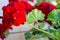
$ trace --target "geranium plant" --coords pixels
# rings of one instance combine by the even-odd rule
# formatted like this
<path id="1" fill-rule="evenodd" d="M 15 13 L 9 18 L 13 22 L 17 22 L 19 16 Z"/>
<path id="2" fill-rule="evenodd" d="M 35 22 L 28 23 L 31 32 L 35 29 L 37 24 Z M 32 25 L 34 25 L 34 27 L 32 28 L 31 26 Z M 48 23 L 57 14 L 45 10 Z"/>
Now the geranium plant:
<path id="1" fill-rule="evenodd" d="M 3 10 L 3 17 L 0 17 L 0 18 L 2 18 L 2 24 L 0 24 L 0 38 L 2 38 L 2 40 L 4 40 L 5 37 L 9 34 L 9 29 L 14 29 L 12 28 L 12 25 L 18 26 L 22 24 L 27 23 L 27 24 L 33 24 L 33 28 L 31 30 L 25 33 L 25 38 L 26 38 L 26 40 L 32 40 L 36 38 L 40 38 L 40 37 L 47 37 L 50 38 L 51 40 L 59 40 L 60 39 L 59 33 L 60 33 L 60 29 L 59 28 L 60 28 L 60 9 L 57 9 L 54 5 L 48 2 L 43 2 L 43 1 L 42 2 L 39 2 L 41 0 L 37 1 L 38 3 L 36 3 L 36 5 L 32 6 L 27 0 L 9 0 L 9 3 L 7 4 L 7 6 L 3 6 L 2 9 Z M 47 28 L 46 24 L 49 25 Z M 45 1 L 45 0 L 44 0 Z"/>
<path id="2" fill-rule="evenodd" d="M 43 37 L 48 37 L 49 40 L 60 40 L 60 35 L 59 37 L 60 33 L 60 15 L 59 17 L 60 13 L 60 9 L 55 9 L 57 8 L 53 5 L 47 2 L 42 2 L 37 6 L 36 7 L 36 8 L 30 12 L 28 14 L 26 17 L 26 21 L 27 19 L 26 23 L 31 24 L 33 23 L 33 28 L 29 31 L 25 33 L 25 36 L 26 40 L 33 40 Z M 49 25 L 47 28 L 46 24 Z"/>
<path id="3" fill-rule="evenodd" d="M 60 16 L 59 15 L 60 15 L 60 10 L 54 10 L 48 14 L 47 19 L 45 19 L 51 22 L 51 24 L 49 24 L 49 22 L 46 21 L 44 21 L 40 18 L 41 19 L 40 21 L 43 21 L 41 23 L 37 20 L 37 18 L 39 18 L 38 16 L 35 17 L 35 15 L 32 14 L 35 14 L 38 15 L 39 12 L 36 12 L 40 10 L 36 10 L 35 13 L 34 13 L 34 11 L 30 12 L 27 16 L 29 16 L 27 17 L 27 23 L 30 23 L 31 22 L 31 23 L 34 22 L 35 24 L 34 27 L 29 32 L 25 33 L 26 40 L 28 40 L 28 39 L 34 39 L 34 38 L 47 37 L 51 38 L 52 40 L 60 40 L 59 34 L 60 35 L 60 29 L 59 28 L 60 27 Z M 45 24 L 47 23 L 47 25 L 49 24 L 49 27 L 48 28 L 45 28 L 46 27 Z M 44 20 L 44 15 L 42 16 L 42 14 L 41 14 L 41 17 L 43 17 Z M 28 17 L 30 17 L 30 19 Z M 35 19 L 33 17 L 35 17 Z M 32 19 L 34 19 L 33 21 Z M 37 21 L 35 21 L 36 19 Z M 33 13 L 31 14 L 31 13 Z M 40 12 L 41 13 L 41 12 Z M 30 14 L 30 15 L 29 14 Z M 37 18 L 36 18 L 37 17 Z M 35 21 L 35 22 L 34 21 Z M 30 36 L 30 37 L 29 37 Z"/>

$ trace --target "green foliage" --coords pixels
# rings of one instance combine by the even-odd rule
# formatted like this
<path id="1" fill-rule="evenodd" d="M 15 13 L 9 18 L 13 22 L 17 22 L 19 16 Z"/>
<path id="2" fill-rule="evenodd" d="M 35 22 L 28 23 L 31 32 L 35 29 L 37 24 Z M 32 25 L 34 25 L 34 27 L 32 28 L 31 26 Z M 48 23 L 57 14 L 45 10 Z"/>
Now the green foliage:
<path id="1" fill-rule="evenodd" d="M 26 33 L 25 34 L 25 39 L 28 40 L 33 36 L 28 32 Z"/>
<path id="2" fill-rule="evenodd" d="M 52 25 L 55 26 L 60 26 L 60 10 L 59 9 L 57 10 L 53 10 L 53 11 L 49 13 L 47 20 L 52 22 Z"/>
<path id="3" fill-rule="evenodd" d="M 37 0 L 37 5 L 40 4 L 41 1 L 46 2 L 50 2 L 50 4 L 52 0 Z"/>
<path id="4" fill-rule="evenodd" d="M 38 29 L 33 28 L 29 31 L 31 32 L 26 32 L 25 35 L 25 39 L 28 40 L 32 39 L 32 40 L 37 38 L 44 37 L 45 37 L 46 33 L 45 35 L 43 32 L 36 30 Z"/>
<path id="5" fill-rule="evenodd" d="M 40 1 L 42 0 L 37 0 L 37 4 L 40 4 Z"/>
<path id="6" fill-rule="evenodd" d="M 48 0 L 43 0 L 45 2 Z"/>
<path id="7" fill-rule="evenodd" d="M 29 24 L 36 22 L 39 20 L 42 21 L 44 20 L 44 16 L 46 16 L 39 10 L 35 9 L 30 12 L 28 14 L 26 18 L 26 22 Z"/>
<path id="8" fill-rule="evenodd" d="M 60 1 L 56 3 L 58 4 L 56 6 L 59 10 L 60 8 Z"/>
<path id="9" fill-rule="evenodd" d="M 50 33 L 54 36 L 57 38 L 55 38 L 51 36 L 50 38 L 52 38 L 54 40 L 60 40 L 60 30 L 56 30 L 50 29 Z"/>
<path id="10" fill-rule="evenodd" d="M 45 16 L 42 12 L 36 9 L 35 9 L 30 12 L 28 14 L 26 18 L 28 19 L 26 20 L 28 24 L 35 23 L 36 21 L 37 25 L 30 30 L 30 31 L 25 33 L 25 36 L 26 40 L 34 39 L 37 38 L 44 37 L 48 37 L 54 40 L 60 40 L 60 29 L 59 28 L 57 29 L 52 28 L 54 27 L 49 27 L 49 28 L 45 30 L 44 27 L 45 29 L 45 24 L 47 24 L 43 22 L 39 23 L 38 24 L 38 20 L 43 21 Z M 52 22 L 52 26 L 56 26 L 56 27 L 60 26 L 60 9 L 56 9 L 58 10 L 54 10 L 49 13 L 47 19 L 45 19 Z"/>
<path id="11" fill-rule="evenodd" d="M 33 27 L 30 31 L 25 33 L 25 36 L 26 40 L 28 40 L 32 38 L 33 39 L 44 37 L 46 37 L 46 34 L 40 31 Z M 41 23 L 38 25 L 38 29 L 42 29 L 45 24 L 46 23 Z M 45 31 L 46 31 L 46 30 L 45 29 Z M 28 36 L 29 36 L 29 37 L 28 38 Z"/>
<path id="12" fill-rule="evenodd" d="M 50 28 L 46 30 L 42 29 L 45 24 L 41 24 L 40 26 L 39 24 L 37 28 L 34 28 L 34 27 L 28 32 L 27 33 L 25 36 L 26 40 L 28 38 L 28 40 L 32 38 L 32 40 L 38 38 L 44 37 L 48 37 L 54 40 L 60 40 L 60 29 L 58 29 L 58 30 L 50 27 Z M 28 37 L 28 33 L 30 36 Z M 42 25 L 42 26 L 41 27 L 41 25 Z M 26 37 L 26 35 L 27 35 L 27 36 Z"/>

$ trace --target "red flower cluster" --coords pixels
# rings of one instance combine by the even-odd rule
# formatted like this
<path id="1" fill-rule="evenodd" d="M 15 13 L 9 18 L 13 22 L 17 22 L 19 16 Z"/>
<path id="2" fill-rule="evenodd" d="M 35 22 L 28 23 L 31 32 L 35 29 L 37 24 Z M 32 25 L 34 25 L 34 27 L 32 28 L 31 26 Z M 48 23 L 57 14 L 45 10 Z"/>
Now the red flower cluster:
<path id="1" fill-rule="evenodd" d="M 2 24 L 0 24 L 0 38 L 4 39 L 2 38 L 6 37 L 2 34 L 7 30 L 13 28 L 11 27 L 12 25 L 13 24 L 17 26 L 18 26 L 23 23 L 26 22 L 26 14 L 27 12 L 32 10 L 33 8 L 28 2 L 24 1 L 20 1 L 20 2 L 16 0 L 9 0 L 9 4 L 6 6 L 5 6 L 2 8 L 3 12 L 3 17 Z"/>
<path id="2" fill-rule="evenodd" d="M 35 7 L 40 10 L 45 14 L 45 18 L 47 18 L 47 16 L 52 10 L 56 9 L 56 7 L 50 3 L 48 2 L 41 2 L 40 4 Z"/>
<path id="3" fill-rule="evenodd" d="M 17 2 L 13 1 L 15 2 L 10 2 L 8 5 L 3 7 L 4 15 L 5 21 L 6 19 L 8 20 L 4 22 L 10 21 L 8 22 L 11 23 L 17 26 L 25 22 L 26 20 L 26 18 L 25 17 L 27 12 L 32 10 L 33 8 L 28 2 L 24 1 Z M 14 24 L 13 22 L 14 20 Z"/>
<path id="4" fill-rule="evenodd" d="M 9 4 L 6 6 L 5 6 L 2 8 L 3 12 L 3 17 L 2 24 L 0 24 L 0 38 L 4 38 L 4 37 L 3 33 L 7 30 L 13 28 L 11 27 L 13 23 L 15 26 L 19 26 L 19 25 L 24 23 L 25 21 L 26 23 L 26 13 L 32 10 L 33 8 L 34 10 L 33 6 L 30 5 L 27 1 L 23 1 L 13 0 L 9 0 Z M 40 5 L 37 5 L 36 8 L 42 11 L 45 15 L 45 20 L 47 17 L 47 16 L 49 13 L 50 12 L 55 9 L 56 9 L 55 6 L 47 2 L 41 2 Z M 1 18 L 2 18 L 2 17 L 1 16 Z"/>

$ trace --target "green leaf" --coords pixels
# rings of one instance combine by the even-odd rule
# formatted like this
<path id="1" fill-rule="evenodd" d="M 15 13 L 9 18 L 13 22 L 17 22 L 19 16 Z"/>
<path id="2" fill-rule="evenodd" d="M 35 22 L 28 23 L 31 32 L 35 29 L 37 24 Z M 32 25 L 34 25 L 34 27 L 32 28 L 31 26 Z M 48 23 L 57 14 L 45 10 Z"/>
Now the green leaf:
<path id="1" fill-rule="evenodd" d="M 43 0 L 45 2 L 48 0 Z"/>
<path id="2" fill-rule="evenodd" d="M 29 31 L 38 31 L 34 28 L 33 28 Z"/>
<path id="3" fill-rule="evenodd" d="M 40 4 L 40 1 L 42 0 L 37 0 L 37 4 Z"/>
<path id="4" fill-rule="evenodd" d="M 25 34 L 25 39 L 28 40 L 31 38 L 31 34 L 28 32 L 26 33 Z"/>
<path id="5" fill-rule="evenodd" d="M 59 39 L 57 40 L 60 40 L 60 30 L 56 30 L 50 29 L 51 33 L 52 34 L 57 38 Z M 56 40 L 56 39 L 51 36 L 52 39 L 55 40 Z"/>
<path id="6" fill-rule="evenodd" d="M 38 21 L 38 20 L 43 21 L 44 20 L 44 16 L 46 16 L 39 10 L 35 9 L 30 12 L 28 14 L 26 18 L 27 18 L 26 21 L 29 25 L 30 24 Z"/>
<path id="7" fill-rule="evenodd" d="M 57 10 L 53 10 L 53 11 L 49 13 L 47 20 L 52 22 L 52 25 L 55 26 L 60 26 L 60 10 L 59 9 Z"/>

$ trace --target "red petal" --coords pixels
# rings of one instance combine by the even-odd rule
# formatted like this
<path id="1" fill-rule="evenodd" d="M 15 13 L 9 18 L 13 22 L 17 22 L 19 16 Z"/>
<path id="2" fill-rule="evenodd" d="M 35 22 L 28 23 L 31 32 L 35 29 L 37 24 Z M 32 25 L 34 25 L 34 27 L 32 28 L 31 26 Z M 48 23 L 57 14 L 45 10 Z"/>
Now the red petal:
<path id="1" fill-rule="evenodd" d="M 2 10 L 5 10 L 6 8 L 6 6 L 4 6 L 3 5 Z"/>
<path id="2" fill-rule="evenodd" d="M 25 9 L 25 7 L 24 3 L 20 2 L 14 2 L 14 6 L 16 10 L 21 10 Z"/>
<path id="3" fill-rule="evenodd" d="M 17 26 L 18 26 L 23 23 L 26 22 L 26 17 L 24 16 L 19 16 L 18 18 L 14 20 L 14 25 Z"/>

